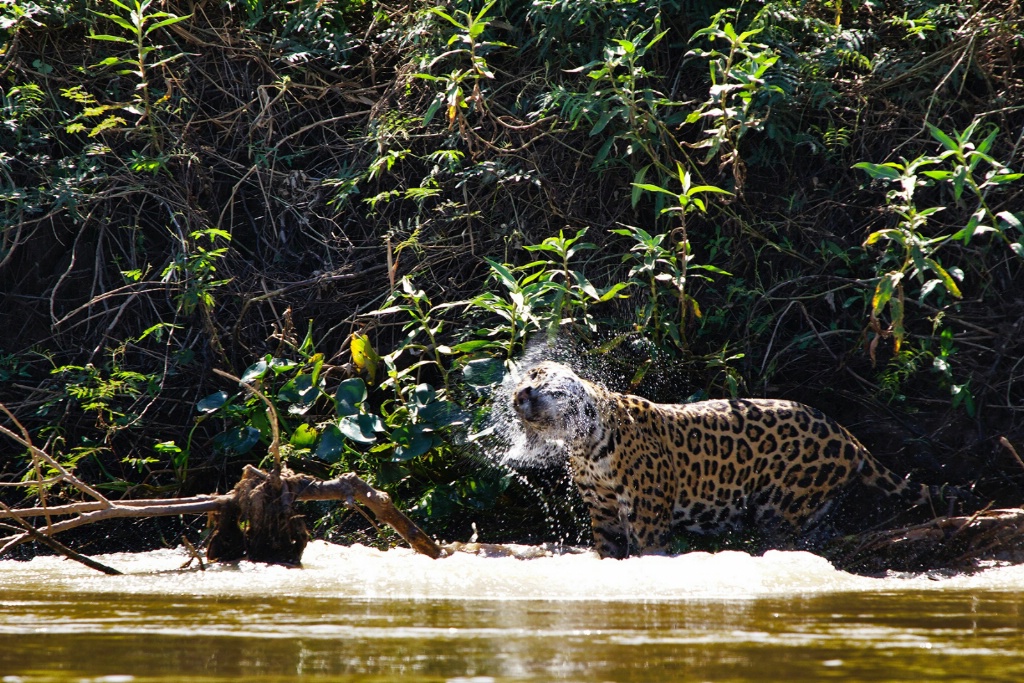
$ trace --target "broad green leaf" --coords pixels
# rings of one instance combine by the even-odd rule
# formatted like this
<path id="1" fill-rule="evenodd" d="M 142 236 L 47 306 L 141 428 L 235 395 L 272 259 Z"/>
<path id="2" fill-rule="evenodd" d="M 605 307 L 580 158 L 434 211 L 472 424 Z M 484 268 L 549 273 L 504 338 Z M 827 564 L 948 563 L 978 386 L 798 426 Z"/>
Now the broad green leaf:
<path id="1" fill-rule="evenodd" d="M 369 414 L 348 415 L 340 419 L 337 425 L 342 435 L 353 441 L 366 444 L 373 443 L 377 440 L 377 433 L 384 430 L 382 422 L 378 416 Z"/>
<path id="2" fill-rule="evenodd" d="M 315 428 L 307 424 L 303 423 L 298 426 L 290 437 L 289 442 L 293 447 L 311 449 L 316 443 L 318 434 Z"/>
<path id="3" fill-rule="evenodd" d="M 425 423 L 439 427 L 460 424 L 465 422 L 469 419 L 469 415 L 463 411 L 455 404 L 449 401 L 442 400 L 433 402 L 418 411 L 417 415 L 418 419 Z"/>
<path id="4" fill-rule="evenodd" d="M 284 384 L 278 393 L 278 399 L 292 403 L 288 408 L 289 414 L 305 414 L 319 395 L 319 389 L 311 374 L 303 373 L 295 377 Z"/>
<path id="5" fill-rule="evenodd" d="M 341 455 L 344 451 L 344 436 L 335 424 L 326 427 L 321 436 L 314 455 L 319 459 L 329 463 L 334 463 L 339 461 Z"/>
<path id="6" fill-rule="evenodd" d="M 1010 248 L 1020 258 L 1024 259 L 1024 243 L 1018 242 L 1008 244 Z"/>
<path id="7" fill-rule="evenodd" d="M 261 360 L 249 366 L 243 373 L 240 379 L 241 383 L 249 383 L 256 379 L 260 379 L 264 377 L 269 367 L 266 360 Z"/>
<path id="8" fill-rule="evenodd" d="M 249 425 L 239 427 L 230 429 L 214 439 L 214 443 L 218 448 L 231 451 L 238 455 L 242 455 L 248 452 L 259 442 L 261 435 L 260 430 L 253 426 Z"/>
<path id="9" fill-rule="evenodd" d="M 420 424 L 402 426 L 395 429 L 390 433 L 389 438 L 395 445 L 394 459 L 398 461 L 407 461 L 425 454 L 435 443 L 435 437 L 430 429 Z"/>
<path id="10" fill-rule="evenodd" d="M 337 414 L 342 417 L 355 415 L 360 412 L 360 407 L 367 397 L 367 391 L 365 383 L 362 378 L 355 377 L 345 380 L 340 383 L 337 389 L 335 397 Z"/>
<path id="11" fill-rule="evenodd" d="M 219 391 L 208 396 L 201 400 L 196 404 L 197 410 L 201 413 L 212 413 L 225 405 L 228 400 L 229 396 L 225 391 Z"/>
<path id="12" fill-rule="evenodd" d="M 424 407 L 436 398 L 436 390 L 430 384 L 422 383 L 415 386 L 412 392 L 412 397 L 414 402 L 417 407 Z"/>

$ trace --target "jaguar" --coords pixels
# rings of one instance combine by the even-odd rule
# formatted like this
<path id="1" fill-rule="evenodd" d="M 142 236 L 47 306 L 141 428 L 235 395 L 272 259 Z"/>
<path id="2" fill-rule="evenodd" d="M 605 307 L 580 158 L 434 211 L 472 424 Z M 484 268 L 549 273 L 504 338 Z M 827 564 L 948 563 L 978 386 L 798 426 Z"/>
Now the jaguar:
<path id="1" fill-rule="evenodd" d="M 920 484 L 886 469 L 845 427 L 816 408 L 788 400 L 758 399 L 709 400 L 685 404 L 661 404 L 633 395 L 614 392 L 578 376 L 569 366 L 544 360 L 526 371 L 512 392 L 512 408 L 524 428 L 527 449 L 547 457 L 567 457 L 572 478 L 589 510 L 596 551 L 602 557 L 622 558 L 631 555 L 667 552 L 674 535 L 681 531 L 711 534 L 761 528 L 795 538 L 821 521 L 842 491 L 857 481 L 907 505 L 939 504 L 945 494 L 939 487 Z"/>

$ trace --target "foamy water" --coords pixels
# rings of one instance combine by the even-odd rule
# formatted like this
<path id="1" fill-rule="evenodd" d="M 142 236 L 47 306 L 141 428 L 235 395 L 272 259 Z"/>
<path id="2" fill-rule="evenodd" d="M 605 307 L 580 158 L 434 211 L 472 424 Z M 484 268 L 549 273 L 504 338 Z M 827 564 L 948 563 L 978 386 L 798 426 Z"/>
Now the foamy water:
<path id="1" fill-rule="evenodd" d="M 734 600 L 843 592 L 966 589 L 1024 591 L 1024 566 L 992 568 L 979 573 L 936 580 L 927 577 L 874 579 L 838 571 L 824 559 L 806 552 L 771 551 L 758 558 L 741 552 L 693 553 L 671 557 L 650 556 L 623 560 L 600 559 L 591 552 L 524 559 L 479 556 L 462 552 L 436 561 L 402 548 L 384 552 L 361 546 L 344 547 L 317 541 L 308 545 L 301 569 L 242 562 L 237 565 L 213 565 L 205 571 L 180 568 L 188 557 L 178 550 L 106 555 L 96 558 L 123 572 L 124 576 L 107 576 L 61 557 L 40 557 L 28 562 L 0 561 L 0 592 L 22 588 L 52 592 L 232 596 L 267 595 L 385 599 L 625 601 Z"/>

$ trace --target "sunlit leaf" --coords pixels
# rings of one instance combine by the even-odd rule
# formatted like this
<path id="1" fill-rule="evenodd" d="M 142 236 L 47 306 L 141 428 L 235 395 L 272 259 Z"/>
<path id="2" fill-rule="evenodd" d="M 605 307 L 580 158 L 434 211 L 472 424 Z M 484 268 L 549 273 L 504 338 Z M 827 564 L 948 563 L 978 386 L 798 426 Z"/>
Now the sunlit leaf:
<path id="1" fill-rule="evenodd" d="M 251 365 L 245 370 L 240 378 L 241 383 L 248 383 L 254 380 L 263 378 L 268 370 L 268 364 L 266 360 L 261 360 Z"/>
<path id="2" fill-rule="evenodd" d="M 210 395 L 199 401 L 196 405 L 197 410 L 202 413 L 211 413 L 217 410 L 226 404 L 229 397 L 226 391 L 219 391 Z"/>
<path id="3" fill-rule="evenodd" d="M 318 434 L 315 428 L 309 425 L 303 423 L 296 428 L 289 440 L 290 445 L 299 448 L 312 448 L 316 443 Z"/>
<path id="4" fill-rule="evenodd" d="M 337 424 L 340 433 L 352 441 L 365 444 L 374 443 L 377 439 L 377 433 L 384 431 L 383 424 L 378 416 L 369 414 L 359 414 L 342 417 Z"/>
<path id="5" fill-rule="evenodd" d="M 354 415 L 358 413 L 362 404 L 367 399 L 367 391 L 365 383 L 362 378 L 349 378 L 341 382 L 337 389 L 335 397 L 337 414 L 342 417 Z"/>

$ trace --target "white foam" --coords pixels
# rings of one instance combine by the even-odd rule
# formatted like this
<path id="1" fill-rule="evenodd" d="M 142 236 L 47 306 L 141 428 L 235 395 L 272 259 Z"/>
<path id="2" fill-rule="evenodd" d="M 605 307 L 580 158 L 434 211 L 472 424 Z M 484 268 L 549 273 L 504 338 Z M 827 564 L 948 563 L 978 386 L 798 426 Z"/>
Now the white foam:
<path id="1" fill-rule="evenodd" d="M 16 588 L 49 589 L 62 592 L 232 596 L 261 595 L 335 597 L 382 599 L 638 601 L 743 600 L 763 597 L 859 591 L 894 591 L 943 589 L 1024 590 L 1024 566 L 993 568 L 974 575 L 963 575 L 937 581 L 926 578 L 869 578 L 838 571 L 822 558 L 809 553 L 772 551 L 758 558 L 741 552 L 693 553 L 671 557 L 652 556 L 622 560 L 599 559 L 593 552 L 522 559 L 511 557 L 489 557 L 460 553 L 436 561 L 403 548 L 384 552 L 358 545 L 348 547 L 313 541 L 306 549 L 303 568 L 295 569 L 244 562 L 234 565 L 216 565 L 204 571 L 179 569 L 186 557 L 183 552 L 171 550 L 101 556 L 97 559 L 125 573 L 121 576 L 107 576 L 63 558 L 40 557 L 28 562 L 0 561 L 0 593 Z"/>

